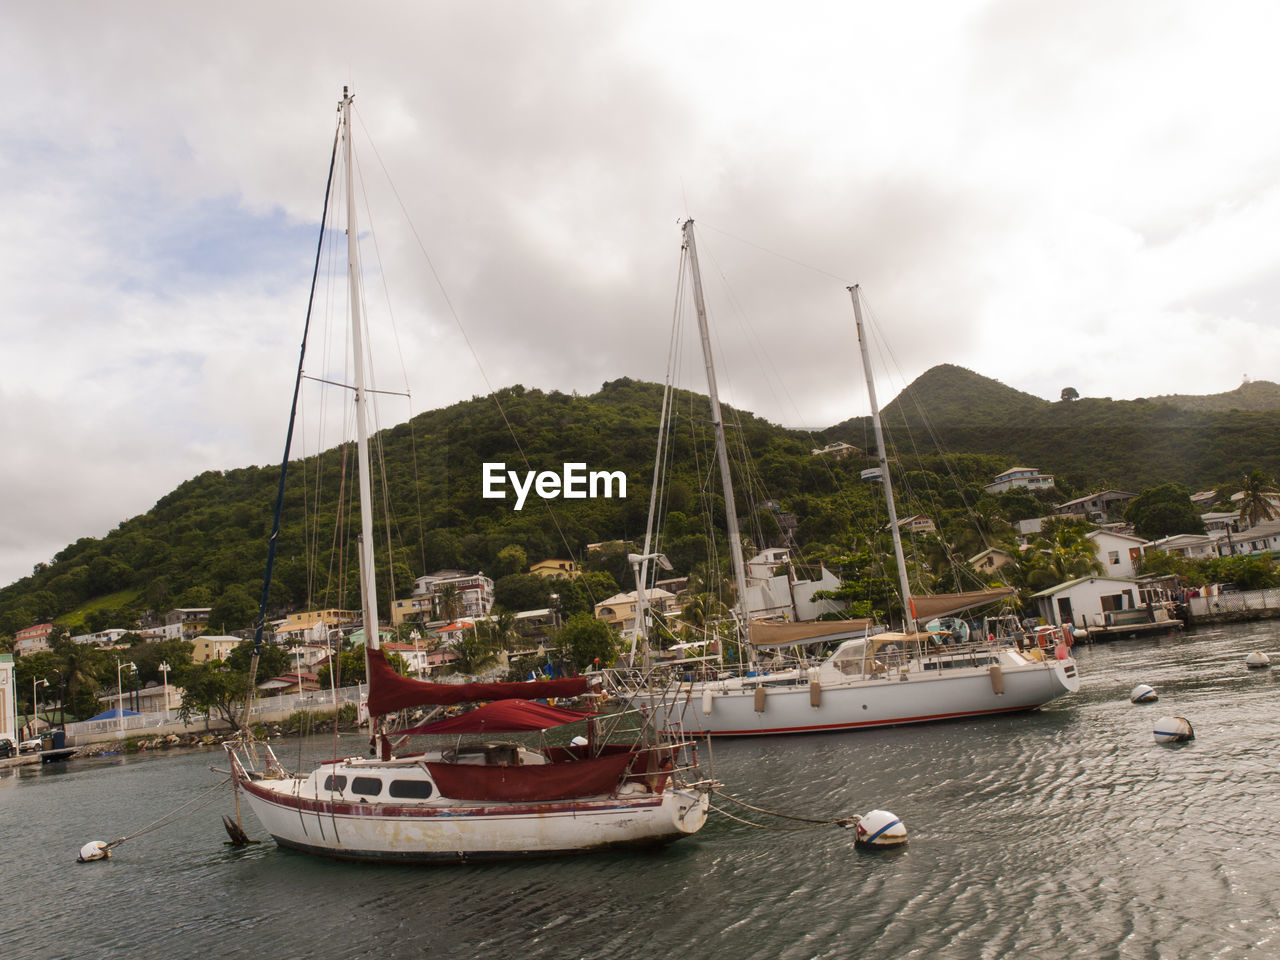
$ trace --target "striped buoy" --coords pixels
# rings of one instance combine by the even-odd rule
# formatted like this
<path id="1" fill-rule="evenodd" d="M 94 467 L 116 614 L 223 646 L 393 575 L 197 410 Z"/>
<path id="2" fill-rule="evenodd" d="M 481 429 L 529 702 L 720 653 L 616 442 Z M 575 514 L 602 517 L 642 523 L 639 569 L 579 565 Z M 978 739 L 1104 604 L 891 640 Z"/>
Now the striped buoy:
<path id="1" fill-rule="evenodd" d="M 1146 684 L 1139 684 L 1133 688 L 1130 694 L 1130 699 L 1131 703 L 1150 703 L 1158 701 L 1158 696 L 1155 690 L 1150 686 Z"/>
<path id="2" fill-rule="evenodd" d="M 855 845 L 860 848 L 876 850 L 892 848 L 905 845 L 908 839 L 907 831 L 901 820 L 892 813 L 884 810 L 872 810 L 858 820 L 856 830 Z"/>
<path id="3" fill-rule="evenodd" d="M 1191 724 L 1187 719 L 1182 717 L 1167 716 L 1161 718 L 1156 722 L 1154 730 L 1154 737 L 1157 743 L 1180 743 L 1195 740 L 1195 734 Z"/>

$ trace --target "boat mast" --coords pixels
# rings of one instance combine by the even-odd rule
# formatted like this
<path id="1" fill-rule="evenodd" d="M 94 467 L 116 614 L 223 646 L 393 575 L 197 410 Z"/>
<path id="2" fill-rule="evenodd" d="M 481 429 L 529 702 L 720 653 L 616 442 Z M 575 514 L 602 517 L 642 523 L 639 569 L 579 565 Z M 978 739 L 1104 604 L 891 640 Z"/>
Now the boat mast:
<path id="1" fill-rule="evenodd" d="M 904 629 L 909 632 L 916 629 L 915 613 L 904 556 L 887 459 L 886 450 L 866 337 L 864 333 L 859 287 L 855 284 L 847 288 L 851 294 L 859 343 L 871 410 L 871 414 L 888 514 L 904 609 Z"/>
<path id="2" fill-rule="evenodd" d="M 749 617 L 746 582 L 736 508 L 731 480 L 724 429 L 712 356 L 705 304 L 693 230 L 694 221 L 690 219 L 683 224 L 684 242 L 689 255 L 695 305 L 707 377 L 711 412 L 715 433 L 717 453 L 722 480 L 731 557 L 738 597 L 738 605 L 741 615 L 740 627 L 744 629 Z"/>
<path id="3" fill-rule="evenodd" d="M 365 366 L 363 353 L 357 218 L 355 201 L 350 108 L 353 98 L 345 85 L 341 106 L 345 146 L 347 207 L 347 235 L 350 311 L 354 373 L 355 406 L 361 523 L 361 535 L 358 545 L 359 572 L 366 650 L 379 648 L 378 620 L 373 551 L 372 504 L 368 442 L 367 408 L 369 399 L 365 383 Z"/>

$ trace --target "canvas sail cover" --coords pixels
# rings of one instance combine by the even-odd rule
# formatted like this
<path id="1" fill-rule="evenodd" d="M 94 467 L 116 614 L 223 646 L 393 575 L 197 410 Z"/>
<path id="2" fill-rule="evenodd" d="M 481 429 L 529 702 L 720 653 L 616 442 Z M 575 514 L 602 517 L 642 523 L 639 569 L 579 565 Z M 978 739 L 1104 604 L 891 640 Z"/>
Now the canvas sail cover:
<path id="1" fill-rule="evenodd" d="M 620 784 L 636 754 L 623 752 L 570 762 L 530 765 L 485 765 L 428 762 L 426 766 L 442 795 L 457 800 L 497 802 L 539 802 L 573 799 L 612 794 Z"/>
<path id="2" fill-rule="evenodd" d="M 471 734 L 526 732 L 542 730 L 587 719 L 595 715 L 519 699 L 492 702 L 460 715 L 421 724 L 405 730 L 397 731 L 398 735 Z"/>
<path id="3" fill-rule="evenodd" d="M 913 596 L 912 601 L 915 619 L 922 621 L 926 621 L 939 617 L 946 616 L 994 602 L 1013 595 L 1016 591 L 1010 586 L 985 590 L 960 593 Z"/>
<path id="4" fill-rule="evenodd" d="M 749 641 L 754 646 L 777 646 L 843 640 L 864 636 L 872 625 L 872 620 L 865 618 L 860 619 L 790 623 L 762 621 L 750 621 L 748 630 Z"/>
<path id="5" fill-rule="evenodd" d="M 377 716 L 416 706 L 449 705 L 470 702 L 521 699 L 541 699 L 579 696 L 588 690 L 588 682 L 585 676 L 538 681 L 486 683 L 442 684 L 422 681 L 400 676 L 389 664 L 382 648 L 368 648 L 366 652 L 370 685 L 368 707 L 371 714 Z"/>

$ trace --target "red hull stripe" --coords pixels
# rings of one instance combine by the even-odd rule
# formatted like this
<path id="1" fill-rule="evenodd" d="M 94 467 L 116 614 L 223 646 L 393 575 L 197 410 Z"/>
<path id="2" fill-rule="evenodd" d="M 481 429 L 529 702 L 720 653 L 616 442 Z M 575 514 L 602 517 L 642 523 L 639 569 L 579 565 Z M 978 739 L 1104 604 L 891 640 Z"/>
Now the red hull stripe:
<path id="1" fill-rule="evenodd" d="M 951 719 L 1027 711 L 1038 708 L 1038 705 L 1018 706 L 993 710 L 987 709 L 983 710 L 900 718 L 888 721 L 867 721 L 848 723 L 734 730 L 698 730 L 698 734 L 706 734 L 712 736 L 743 736 L 832 731 L 865 728 L 894 726 Z"/>
<path id="2" fill-rule="evenodd" d="M 613 810 L 630 810 L 661 806 L 662 796 L 623 801 L 610 798 L 596 801 L 560 801 L 540 803 L 453 807 L 395 806 L 387 804 L 362 804 L 314 799 L 279 793 L 261 787 L 252 781 L 241 780 L 241 785 L 247 792 L 276 806 L 328 816 L 380 819 L 438 819 L 482 817 L 503 817 L 607 812 Z"/>

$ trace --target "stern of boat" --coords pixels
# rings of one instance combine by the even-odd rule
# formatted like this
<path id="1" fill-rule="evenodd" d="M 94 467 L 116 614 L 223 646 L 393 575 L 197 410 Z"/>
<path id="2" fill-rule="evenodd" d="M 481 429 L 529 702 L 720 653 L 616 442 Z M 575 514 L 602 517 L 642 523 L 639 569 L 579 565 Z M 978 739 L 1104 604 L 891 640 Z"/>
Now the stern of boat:
<path id="1" fill-rule="evenodd" d="M 1071 657 L 1052 661 L 1055 676 L 1067 693 L 1076 693 L 1080 687 L 1080 678 L 1076 661 Z"/>
<path id="2" fill-rule="evenodd" d="M 670 814 L 673 826 L 680 834 L 690 835 L 698 832 L 705 823 L 710 807 L 710 796 L 716 784 L 708 780 L 686 785 L 672 786 L 667 790 L 664 800 L 664 807 Z"/>

